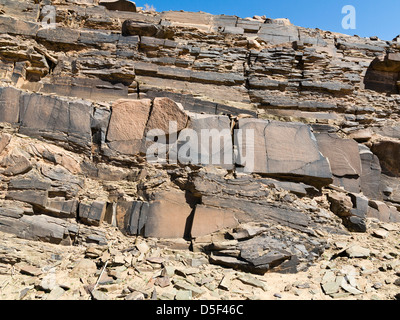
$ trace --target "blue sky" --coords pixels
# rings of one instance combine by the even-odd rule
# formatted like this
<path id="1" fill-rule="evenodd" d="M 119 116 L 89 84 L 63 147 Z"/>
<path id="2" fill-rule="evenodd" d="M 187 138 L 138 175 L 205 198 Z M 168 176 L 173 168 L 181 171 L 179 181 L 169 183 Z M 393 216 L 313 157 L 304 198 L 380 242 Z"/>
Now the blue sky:
<path id="1" fill-rule="evenodd" d="M 400 34 L 400 0 L 262 0 L 189 0 L 185 1 L 179 0 L 135 0 L 137 6 L 152 5 L 156 8 L 158 12 L 172 10 L 182 10 L 196 12 L 201 11 L 213 14 L 218 14 L 235 15 L 243 18 L 258 15 L 265 15 L 270 18 L 289 18 L 292 23 L 298 26 L 310 28 L 316 28 L 353 35 L 357 34 L 362 37 L 377 36 L 381 39 L 386 40 L 391 40 L 395 37 Z M 342 28 L 342 20 L 345 15 L 341 13 L 344 5 L 351 5 L 355 7 L 356 11 L 356 30 L 350 29 L 346 30 Z"/>

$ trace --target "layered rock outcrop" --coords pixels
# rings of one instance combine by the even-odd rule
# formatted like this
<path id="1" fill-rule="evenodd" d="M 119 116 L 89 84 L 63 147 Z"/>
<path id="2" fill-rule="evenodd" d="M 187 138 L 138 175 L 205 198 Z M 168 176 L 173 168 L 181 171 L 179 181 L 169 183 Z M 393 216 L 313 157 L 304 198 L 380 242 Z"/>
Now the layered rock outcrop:
<path id="1" fill-rule="evenodd" d="M 293 26 L 289 21 L 183 12 L 149 12 L 140 10 L 130 1 L 23 1 L 3 0 L 0 20 L 0 229 L 25 238 L 65 244 L 80 242 L 106 243 L 101 225 L 112 224 L 127 236 L 189 239 L 216 263 L 262 273 L 274 268 L 295 271 L 318 257 L 325 249 L 324 233 L 366 232 L 366 219 L 370 217 L 386 222 L 400 222 L 399 121 L 399 42 L 368 39 Z M 212 234 L 226 229 L 231 242 L 223 247 L 213 245 Z M 293 230 L 280 234 L 279 225 Z M 296 231 L 305 236 L 290 240 Z"/>

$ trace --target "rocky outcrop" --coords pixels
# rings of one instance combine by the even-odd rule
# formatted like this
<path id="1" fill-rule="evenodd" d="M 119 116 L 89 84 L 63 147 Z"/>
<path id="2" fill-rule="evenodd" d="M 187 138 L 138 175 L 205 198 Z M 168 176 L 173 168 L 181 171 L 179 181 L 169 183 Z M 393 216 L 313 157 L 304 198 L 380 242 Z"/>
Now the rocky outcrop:
<path id="1" fill-rule="evenodd" d="M 54 19 L 43 25 L 45 2 L 4 0 L 0 21 L 0 230 L 28 239 L 67 245 L 109 242 L 101 228 L 111 224 L 127 238 L 186 239 L 193 249 L 204 252 L 212 263 L 261 274 L 269 271 L 296 272 L 307 269 L 328 248 L 325 236 L 368 232 L 368 219 L 389 223 L 400 222 L 399 131 L 398 119 L 400 99 L 398 94 L 399 42 L 362 38 L 295 26 L 285 19 L 251 18 L 171 11 L 159 13 L 138 8 L 131 1 L 58 1 L 52 4 Z"/>

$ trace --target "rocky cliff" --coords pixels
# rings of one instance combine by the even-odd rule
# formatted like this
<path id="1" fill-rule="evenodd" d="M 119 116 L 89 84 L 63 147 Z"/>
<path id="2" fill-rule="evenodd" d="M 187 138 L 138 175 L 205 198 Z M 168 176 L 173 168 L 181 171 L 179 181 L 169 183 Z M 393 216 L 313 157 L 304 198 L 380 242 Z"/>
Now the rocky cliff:
<path id="1" fill-rule="evenodd" d="M 77 244 L 107 246 L 112 241 L 105 230 L 113 226 L 127 238 L 183 239 L 190 244 L 190 250 L 204 253 L 211 263 L 258 274 L 269 271 L 296 272 L 306 270 L 329 248 L 328 237 L 370 232 L 368 223 L 400 223 L 400 42 L 352 36 L 294 26 L 287 19 L 249 18 L 201 13 L 144 11 L 128 1 L 69 0 L 27 1 L 0 0 L 0 230 L 28 240 L 39 240 L 69 246 Z M 148 152 L 155 144 L 157 161 L 150 161 Z"/>

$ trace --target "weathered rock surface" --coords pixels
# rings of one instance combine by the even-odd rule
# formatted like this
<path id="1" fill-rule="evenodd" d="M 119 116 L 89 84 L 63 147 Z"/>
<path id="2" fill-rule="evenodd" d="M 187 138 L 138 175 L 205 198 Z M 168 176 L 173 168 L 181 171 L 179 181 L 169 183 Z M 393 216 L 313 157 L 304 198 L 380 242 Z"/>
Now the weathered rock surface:
<path id="1" fill-rule="evenodd" d="M 252 18 L 171 11 L 159 13 L 124 0 L 81 0 L 48 2 L 3 0 L 0 4 L 0 233 L 3 240 L 0 248 L 0 293 L 18 299 L 134 299 L 273 298 L 286 296 L 324 298 L 358 297 L 391 299 L 397 296 L 392 290 L 398 252 L 398 230 L 396 224 L 400 222 L 399 121 L 399 86 L 400 64 L 398 39 L 383 41 L 376 38 L 363 38 L 296 26 L 286 19 Z M 269 292 L 271 271 L 299 275 L 304 281 Z M 18 288 L 1 281 L 11 271 L 21 270 Z M 315 268 L 319 271 L 308 278 L 303 276 Z M 25 277 L 39 277 L 38 281 L 29 282 Z M 125 287 L 124 279 L 135 279 Z"/>

